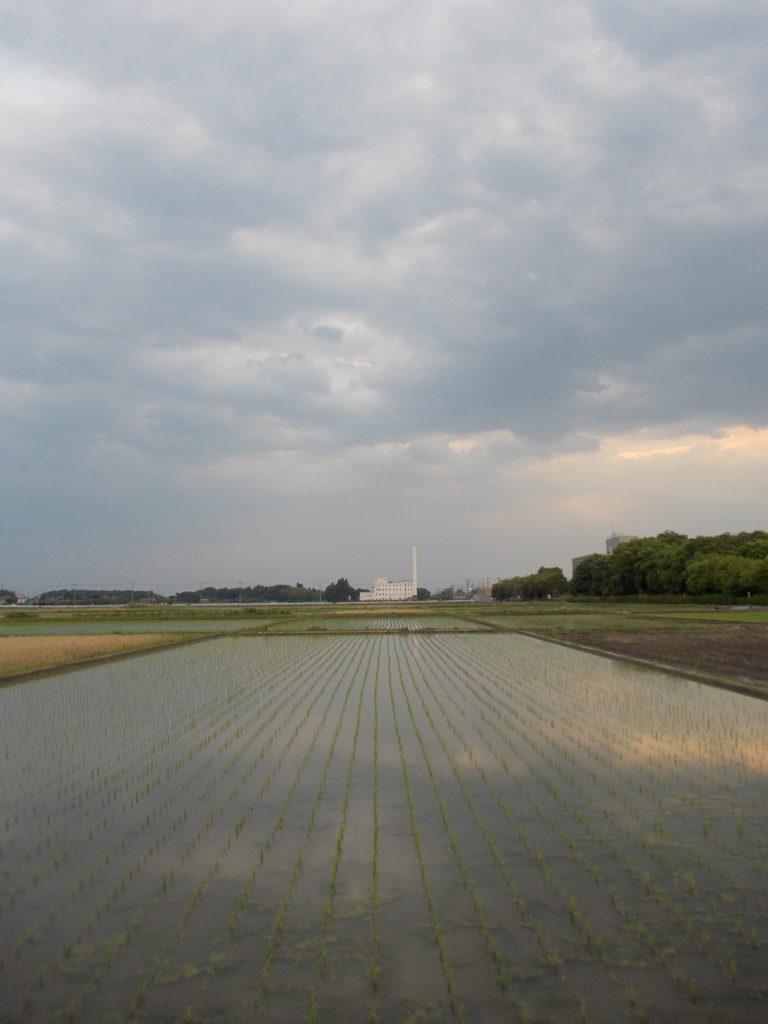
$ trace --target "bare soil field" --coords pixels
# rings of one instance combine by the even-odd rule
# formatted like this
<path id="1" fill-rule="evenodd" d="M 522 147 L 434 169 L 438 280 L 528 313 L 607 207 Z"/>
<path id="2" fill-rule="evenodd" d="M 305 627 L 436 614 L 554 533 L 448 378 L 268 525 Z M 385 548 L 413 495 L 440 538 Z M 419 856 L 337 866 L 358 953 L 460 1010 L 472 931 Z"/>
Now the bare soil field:
<path id="1" fill-rule="evenodd" d="M 115 655 L 169 643 L 182 638 L 175 634 L 161 633 L 122 635 L 18 636 L 0 637 L 0 679 L 20 673 L 67 665 L 101 657 Z"/>
<path id="2" fill-rule="evenodd" d="M 606 652 L 641 659 L 739 681 L 755 683 L 768 694 L 768 631 L 765 627 L 748 625 L 711 626 L 681 630 L 665 629 L 651 629 L 642 631 L 572 630 L 567 633 L 567 641 Z"/>

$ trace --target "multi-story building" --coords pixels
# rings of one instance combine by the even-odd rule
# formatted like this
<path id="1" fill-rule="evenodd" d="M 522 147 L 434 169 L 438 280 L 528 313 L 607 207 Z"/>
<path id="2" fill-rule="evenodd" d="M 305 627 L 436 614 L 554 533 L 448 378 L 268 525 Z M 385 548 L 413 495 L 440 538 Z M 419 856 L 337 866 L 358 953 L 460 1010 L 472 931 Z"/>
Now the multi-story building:
<path id="1" fill-rule="evenodd" d="M 385 577 L 374 578 L 373 591 L 362 591 L 359 596 L 360 601 L 396 601 L 409 600 L 416 597 L 416 587 L 413 581 L 406 580 L 397 582 L 393 582 Z"/>

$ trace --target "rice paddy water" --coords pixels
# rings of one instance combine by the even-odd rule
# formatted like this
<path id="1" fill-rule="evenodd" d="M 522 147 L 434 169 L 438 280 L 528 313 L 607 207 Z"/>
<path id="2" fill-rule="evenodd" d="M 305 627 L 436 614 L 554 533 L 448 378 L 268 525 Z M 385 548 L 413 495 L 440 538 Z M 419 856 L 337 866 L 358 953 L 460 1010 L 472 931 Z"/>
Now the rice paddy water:
<path id="1" fill-rule="evenodd" d="M 768 1019 L 768 703 L 520 636 L 488 632 L 389 634 L 230 637 L 5 688 L 0 698 L 0 1021 L 275 1022 L 613 1022 L 622 1021 L 757 1023 Z"/>

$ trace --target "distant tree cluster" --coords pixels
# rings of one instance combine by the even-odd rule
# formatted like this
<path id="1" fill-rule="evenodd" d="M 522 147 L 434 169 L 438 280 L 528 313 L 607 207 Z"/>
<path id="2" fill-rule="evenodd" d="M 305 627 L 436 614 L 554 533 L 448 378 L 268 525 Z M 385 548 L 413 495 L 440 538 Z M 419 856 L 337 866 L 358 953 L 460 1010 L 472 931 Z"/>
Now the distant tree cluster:
<path id="1" fill-rule="evenodd" d="M 316 602 L 321 600 L 322 592 L 316 588 L 306 587 L 298 583 L 293 586 L 286 584 L 215 588 L 206 586 L 201 590 L 180 592 L 172 596 L 170 600 L 174 603 L 255 603 L 274 602 L 281 603 L 304 602 Z"/>
<path id="2" fill-rule="evenodd" d="M 167 598 L 150 590 L 113 590 L 75 589 L 67 588 L 45 592 L 36 599 L 36 604 L 115 605 L 174 603 L 194 604 L 199 603 L 215 603 L 316 602 L 322 599 L 322 593 L 318 588 L 304 587 L 300 582 L 293 586 L 286 584 L 216 588 L 212 586 L 192 591 L 179 592 Z"/>
<path id="3" fill-rule="evenodd" d="M 762 531 L 691 538 L 669 531 L 652 538 L 641 538 L 621 544 L 609 555 L 592 555 L 576 566 L 569 592 L 575 596 L 603 597 L 645 595 L 721 595 L 732 598 L 768 593 L 768 533 Z"/>
<path id="4" fill-rule="evenodd" d="M 120 605 L 134 603 L 155 603 L 165 601 L 164 597 L 150 590 L 101 590 L 85 588 L 66 588 L 46 592 L 39 595 L 34 603 L 42 604 Z"/>
<path id="5" fill-rule="evenodd" d="M 359 600 L 360 590 L 352 587 L 346 578 L 339 578 L 336 583 L 331 583 L 325 590 L 322 596 L 324 601 L 334 603 Z"/>
<path id="6" fill-rule="evenodd" d="M 536 573 L 526 576 L 519 576 L 501 580 L 492 585 L 491 592 L 492 598 L 496 600 L 507 600 L 515 598 L 525 600 L 537 600 L 560 596 L 568 591 L 568 582 L 561 568 L 557 567 L 542 567 Z"/>

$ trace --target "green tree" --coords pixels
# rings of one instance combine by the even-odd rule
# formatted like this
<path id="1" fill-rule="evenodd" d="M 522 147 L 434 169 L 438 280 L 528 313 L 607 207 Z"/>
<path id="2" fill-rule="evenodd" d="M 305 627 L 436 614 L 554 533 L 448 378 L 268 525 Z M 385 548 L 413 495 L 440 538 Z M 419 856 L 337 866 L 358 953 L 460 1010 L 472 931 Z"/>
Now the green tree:
<path id="1" fill-rule="evenodd" d="M 497 581 L 491 587 L 491 595 L 494 600 L 508 600 L 518 598 L 525 600 L 535 600 L 558 596 L 568 591 L 568 581 L 559 567 L 547 567 L 541 566 L 537 572 L 524 577 L 513 577 Z"/>
<path id="2" fill-rule="evenodd" d="M 584 559 L 575 569 L 570 585 L 570 593 L 577 596 L 603 597 L 612 596 L 612 581 L 610 565 L 611 556 L 595 554 Z"/>
<path id="3" fill-rule="evenodd" d="M 359 590 L 352 587 L 346 578 L 339 578 L 335 584 L 330 584 L 325 590 L 323 594 L 323 600 L 334 603 L 345 601 L 355 601 L 359 600 Z"/>
<path id="4" fill-rule="evenodd" d="M 715 594 L 719 592 L 716 577 L 716 572 L 720 559 L 720 555 L 712 554 L 693 559 L 686 567 L 686 584 L 688 592 L 693 595 L 708 594 Z"/>

